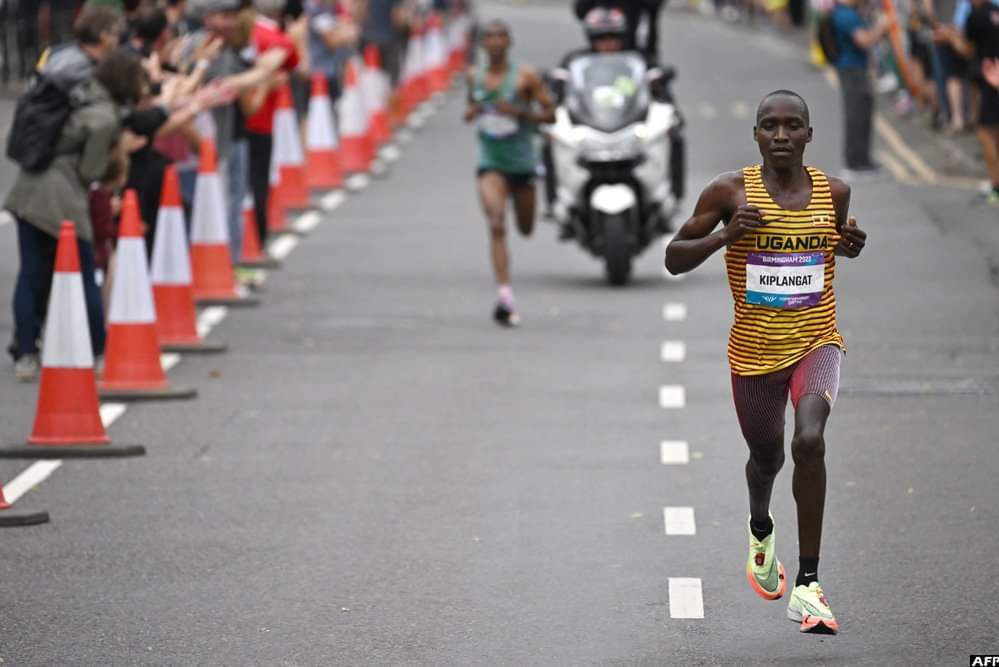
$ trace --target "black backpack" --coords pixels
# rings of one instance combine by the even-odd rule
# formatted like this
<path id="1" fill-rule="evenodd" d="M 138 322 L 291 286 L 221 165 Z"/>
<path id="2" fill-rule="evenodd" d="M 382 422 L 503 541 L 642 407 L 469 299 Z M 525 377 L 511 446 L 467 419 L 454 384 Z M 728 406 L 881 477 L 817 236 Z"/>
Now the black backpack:
<path id="1" fill-rule="evenodd" d="M 43 75 L 39 75 L 36 81 L 18 100 L 8 138 L 6 150 L 7 156 L 25 170 L 31 172 L 39 172 L 47 168 L 56 157 L 56 144 L 73 108 L 73 103 L 68 92 L 62 89 L 57 83 Z"/>
<path id="2" fill-rule="evenodd" d="M 840 50 L 837 42 L 832 18 L 833 12 L 832 10 L 821 13 L 816 24 L 816 37 L 827 62 L 833 66 L 840 57 Z"/>

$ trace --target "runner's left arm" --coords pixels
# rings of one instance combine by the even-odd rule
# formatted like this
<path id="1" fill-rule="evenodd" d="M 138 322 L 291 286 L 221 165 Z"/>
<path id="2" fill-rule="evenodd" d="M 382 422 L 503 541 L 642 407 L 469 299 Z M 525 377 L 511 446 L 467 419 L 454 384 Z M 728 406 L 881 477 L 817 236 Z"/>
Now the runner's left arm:
<path id="1" fill-rule="evenodd" d="M 857 221 L 855 217 L 849 215 L 849 209 L 851 197 L 851 188 L 839 178 L 829 177 L 830 190 L 836 212 L 836 226 L 841 238 L 835 249 L 835 255 L 850 258 L 856 258 L 862 251 L 866 243 L 867 234 L 857 226 Z"/>

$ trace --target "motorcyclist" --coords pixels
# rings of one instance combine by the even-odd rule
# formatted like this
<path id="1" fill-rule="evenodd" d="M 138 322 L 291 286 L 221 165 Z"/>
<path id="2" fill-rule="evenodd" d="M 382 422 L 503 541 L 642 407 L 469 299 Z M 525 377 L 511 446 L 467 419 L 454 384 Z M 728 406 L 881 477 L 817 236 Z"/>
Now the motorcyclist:
<path id="1" fill-rule="evenodd" d="M 564 98 L 565 86 L 564 75 L 574 58 L 595 53 L 615 53 L 632 50 L 628 48 L 629 39 L 633 39 L 627 13 L 618 5 L 627 3 L 618 2 L 609 7 L 597 6 L 590 9 L 582 19 L 588 46 L 568 53 L 561 62 L 562 77 L 552 76 L 549 84 L 558 103 Z M 673 75 L 672 68 L 660 69 L 657 62 L 645 54 L 646 63 L 652 73 L 659 75 L 649 78 L 649 92 L 656 101 L 676 105 L 669 85 Z M 553 211 L 557 188 L 557 181 L 551 144 L 546 140 L 542 149 L 542 157 L 545 170 L 545 218 L 554 219 Z M 683 150 L 683 138 L 678 135 L 671 138 L 671 153 L 679 155 Z M 559 237 L 564 240 L 572 237 L 572 230 L 567 226 L 563 226 Z M 577 12 L 583 3 L 602 4 L 593 0 L 579 0 L 576 4 Z M 679 199 L 683 194 L 682 189 L 674 187 L 674 195 Z"/>
<path id="2" fill-rule="evenodd" d="M 650 60 L 655 60 L 658 55 L 658 18 L 659 12 L 664 4 L 664 0 L 574 0 L 574 11 L 578 19 L 582 21 L 594 8 L 616 9 L 622 12 L 625 16 L 627 28 L 624 38 L 626 50 L 638 50 L 645 54 Z M 638 28 L 643 18 L 647 19 L 648 29 L 645 44 L 638 45 Z"/>

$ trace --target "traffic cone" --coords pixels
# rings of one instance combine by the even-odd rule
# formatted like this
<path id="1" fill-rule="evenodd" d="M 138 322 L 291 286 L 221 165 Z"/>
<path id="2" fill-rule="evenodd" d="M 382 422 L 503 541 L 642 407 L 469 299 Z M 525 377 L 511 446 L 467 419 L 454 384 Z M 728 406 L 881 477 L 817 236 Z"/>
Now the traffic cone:
<path id="1" fill-rule="evenodd" d="M 356 64 L 352 58 L 346 63 L 345 76 L 345 87 L 339 102 L 339 112 L 341 143 L 340 152 L 341 166 L 346 173 L 368 172 L 373 155 L 368 128 L 368 119 L 364 102 L 359 86 L 359 78 Z"/>
<path id="2" fill-rule="evenodd" d="M 452 74 L 459 74 L 464 68 L 463 51 L 463 47 L 465 39 L 463 15 L 457 15 L 449 22 L 447 27 L 448 57 L 448 67 Z"/>
<path id="3" fill-rule="evenodd" d="M 302 148 L 297 119 L 293 105 L 290 85 L 286 84 L 279 89 L 277 110 L 274 115 L 273 136 L 273 148 L 271 160 L 271 168 L 276 177 L 276 183 L 271 186 L 270 201 L 284 209 L 297 209 L 309 207 L 310 198 L 305 179 L 305 161 Z"/>
<path id="4" fill-rule="evenodd" d="M 427 18 L 427 29 L 425 38 L 427 82 L 430 92 L 434 93 L 446 90 L 450 84 L 447 49 L 441 32 L 442 22 L 440 15 L 433 11 Z"/>
<path id="5" fill-rule="evenodd" d="M 155 304 L 157 333 L 161 349 L 167 352 L 183 352 L 212 353 L 225 351 L 227 345 L 205 341 L 197 332 L 190 260 L 185 220 L 176 168 L 170 164 L 165 171 L 154 241 L 151 274 L 153 295 Z"/>
<path id="6" fill-rule="evenodd" d="M 321 73 L 316 73 L 313 77 L 306 132 L 307 148 L 307 160 L 306 183 L 310 189 L 333 189 L 343 187 L 343 178 L 338 149 L 338 141 L 326 77 Z"/>
<path id="7" fill-rule="evenodd" d="M 203 139 L 201 146 L 200 162 L 192 210 L 191 255 L 192 277 L 194 295 L 197 305 L 254 306 L 260 304 L 256 298 L 240 294 L 236 286 L 230 253 L 225 199 L 221 180 L 217 168 L 215 145 L 210 139 Z"/>
<path id="8" fill-rule="evenodd" d="M 403 100 L 407 115 L 412 113 L 426 98 L 424 87 L 423 68 L 423 36 L 422 29 L 416 25 L 411 32 L 407 45 L 404 63 L 402 92 Z"/>
<path id="9" fill-rule="evenodd" d="M 113 400 L 140 400 L 192 398 L 197 392 L 192 388 L 172 387 L 165 376 L 161 363 L 155 311 L 136 191 L 129 188 L 123 197 L 120 229 L 115 258 L 115 279 L 112 285 L 108 318 L 108 334 L 104 370 L 98 385 L 99 398 Z"/>
<path id="10" fill-rule="evenodd" d="M 100 415 L 93 359 L 75 228 L 72 222 L 64 221 L 61 226 L 46 320 L 36 415 L 33 428 L 26 445 L 16 446 L 0 449 L 0 458 L 39 458 L 114 457 L 144 455 L 146 450 L 140 445 L 111 445 Z"/>
<path id="11" fill-rule="evenodd" d="M 380 146 L 388 142 L 392 135 L 389 123 L 387 105 L 390 88 L 390 84 L 387 73 L 381 68 L 380 53 L 377 46 L 373 44 L 368 44 L 364 52 L 364 68 L 361 77 L 361 85 L 370 116 L 370 131 L 374 147 Z"/>
<path id="12" fill-rule="evenodd" d="M 35 525 L 49 522 L 49 514 L 43 511 L 28 513 L 14 512 L 10 511 L 14 505 L 7 502 L 3 486 L 0 484 L 0 527 L 23 526 Z"/>
<path id="13" fill-rule="evenodd" d="M 277 268 L 281 265 L 277 259 L 269 256 L 262 251 L 252 197 L 248 194 L 243 200 L 243 216 L 244 226 L 239 266 L 245 268 Z"/>

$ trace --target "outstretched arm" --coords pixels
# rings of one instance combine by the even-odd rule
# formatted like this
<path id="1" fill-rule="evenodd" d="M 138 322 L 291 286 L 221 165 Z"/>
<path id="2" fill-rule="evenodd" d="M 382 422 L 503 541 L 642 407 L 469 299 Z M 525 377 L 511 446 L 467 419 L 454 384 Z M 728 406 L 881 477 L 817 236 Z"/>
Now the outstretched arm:
<path id="1" fill-rule="evenodd" d="M 716 178 L 700 195 L 692 217 L 682 226 L 666 249 L 665 266 L 673 274 L 685 273 L 697 267 L 718 250 L 736 241 L 749 231 L 759 228 L 763 223 L 759 210 L 754 206 L 739 205 L 741 174 L 729 173 Z M 727 224 L 715 232 L 718 223 L 728 220 Z"/>

